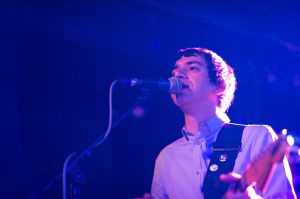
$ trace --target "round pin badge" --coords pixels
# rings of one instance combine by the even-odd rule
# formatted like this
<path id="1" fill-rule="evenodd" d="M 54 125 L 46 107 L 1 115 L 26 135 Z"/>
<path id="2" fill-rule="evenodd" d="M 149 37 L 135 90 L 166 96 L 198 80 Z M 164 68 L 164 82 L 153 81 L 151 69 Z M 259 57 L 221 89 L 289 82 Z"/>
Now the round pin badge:
<path id="1" fill-rule="evenodd" d="M 213 164 L 210 166 L 210 170 L 214 172 L 218 170 L 218 165 L 214 164 Z"/>

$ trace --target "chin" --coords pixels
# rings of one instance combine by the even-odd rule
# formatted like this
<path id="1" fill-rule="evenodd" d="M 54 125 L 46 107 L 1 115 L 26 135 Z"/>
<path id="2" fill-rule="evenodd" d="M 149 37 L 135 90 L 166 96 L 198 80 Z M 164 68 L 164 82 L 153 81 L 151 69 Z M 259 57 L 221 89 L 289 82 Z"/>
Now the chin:
<path id="1" fill-rule="evenodd" d="M 185 104 L 189 103 L 190 100 L 191 99 L 182 95 L 178 95 L 172 94 L 171 96 L 174 104 L 180 108 L 184 106 Z"/>

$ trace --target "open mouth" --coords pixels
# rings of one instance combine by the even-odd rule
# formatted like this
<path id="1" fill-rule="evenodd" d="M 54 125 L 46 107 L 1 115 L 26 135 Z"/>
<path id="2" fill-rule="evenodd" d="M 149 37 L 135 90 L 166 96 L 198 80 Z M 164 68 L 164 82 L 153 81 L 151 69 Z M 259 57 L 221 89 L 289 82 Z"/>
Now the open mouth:
<path id="1" fill-rule="evenodd" d="M 182 89 L 190 88 L 189 87 L 189 86 L 185 84 L 182 84 Z"/>

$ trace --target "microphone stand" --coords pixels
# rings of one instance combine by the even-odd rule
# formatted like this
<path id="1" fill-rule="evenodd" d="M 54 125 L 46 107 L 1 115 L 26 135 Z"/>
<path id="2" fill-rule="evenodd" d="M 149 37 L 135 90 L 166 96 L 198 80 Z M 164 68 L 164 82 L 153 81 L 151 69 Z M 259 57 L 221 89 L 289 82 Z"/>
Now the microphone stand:
<path id="1" fill-rule="evenodd" d="M 142 93 L 139 97 L 137 102 L 130 107 L 124 114 L 115 121 L 113 123 L 108 131 L 102 134 L 97 138 L 88 146 L 81 152 L 72 160 L 72 157 L 78 153 L 76 151 L 69 154 L 65 160 L 63 168 L 63 172 L 57 175 L 45 186 L 39 192 L 35 193 L 30 197 L 33 199 L 37 199 L 41 197 L 48 189 L 62 178 L 63 184 L 63 199 L 68 199 L 70 198 L 75 199 L 79 199 L 82 191 L 82 189 L 86 179 L 85 173 L 77 166 L 77 163 L 85 159 L 86 158 L 91 156 L 96 147 L 103 143 L 106 139 L 110 131 L 113 129 L 128 116 L 128 114 L 143 102 L 147 100 L 150 96 L 153 90 L 145 89 L 141 89 Z M 119 80 L 115 80 L 112 84 L 111 89 L 114 85 Z M 110 93 L 111 96 L 112 91 Z M 69 197 L 67 196 L 72 195 Z M 70 181 L 70 183 L 67 182 Z"/>

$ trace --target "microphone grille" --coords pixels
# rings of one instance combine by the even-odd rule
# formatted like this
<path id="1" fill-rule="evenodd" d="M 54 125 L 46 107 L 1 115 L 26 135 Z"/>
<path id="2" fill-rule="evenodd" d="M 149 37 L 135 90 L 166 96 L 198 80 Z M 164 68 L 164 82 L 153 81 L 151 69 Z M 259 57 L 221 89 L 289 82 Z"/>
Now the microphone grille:
<path id="1" fill-rule="evenodd" d="M 174 94 L 179 93 L 182 89 L 182 84 L 177 77 L 174 76 L 168 79 L 170 83 L 170 88 L 169 92 L 172 94 Z"/>

